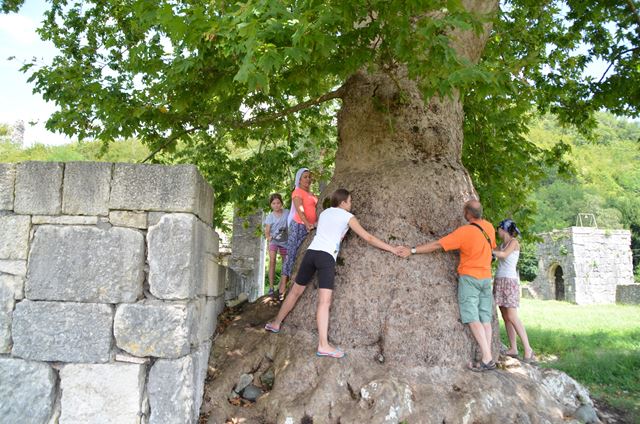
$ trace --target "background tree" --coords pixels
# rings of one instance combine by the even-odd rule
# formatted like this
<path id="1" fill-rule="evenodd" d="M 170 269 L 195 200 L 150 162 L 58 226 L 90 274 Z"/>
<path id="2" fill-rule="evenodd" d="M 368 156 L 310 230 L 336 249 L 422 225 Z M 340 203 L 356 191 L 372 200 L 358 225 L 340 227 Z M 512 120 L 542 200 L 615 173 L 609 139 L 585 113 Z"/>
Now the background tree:
<path id="1" fill-rule="evenodd" d="M 438 238 L 462 223 L 462 202 L 476 195 L 472 178 L 483 188 L 483 200 L 497 214 L 515 213 L 526 206 L 526 194 L 543 175 L 539 165 L 558 159 L 566 148 L 562 144 L 543 151 L 521 137 L 534 107 L 557 114 L 562 122 L 593 126 L 592 113 L 601 107 L 638 115 L 638 14 L 634 3 L 568 1 L 564 2 L 510 1 L 498 6 L 497 1 L 321 1 L 176 2 L 149 0 L 79 3 L 53 0 L 39 34 L 59 47 L 61 53 L 47 66 L 25 65 L 38 92 L 59 106 L 47 127 L 84 138 L 141 137 L 153 151 L 171 152 L 182 146 L 194 162 L 211 166 L 204 171 L 217 188 L 216 168 L 226 173 L 237 171 L 227 145 L 257 143 L 262 146 L 234 180 L 259 186 L 259 177 L 271 170 L 257 167 L 263 157 L 274 163 L 295 151 L 301 135 L 319 132 L 335 120 L 338 140 L 333 177 L 322 196 L 342 185 L 354 193 L 354 208 L 364 226 L 383 238 L 411 245 Z M 358 381 L 357 388 L 381 376 L 400 400 L 407 390 L 422 399 L 397 418 L 462 420 L 465 399 L 454 391 L 471 387 L 468 374 L 457 369 L 473 356 L 473 345 L 459 322 L 455 296 L 455 255 L 443 254 L 401 262 L 348 237 L 342 251 L 330 337 L 354 354 L 342 363 L 325 363 L 322 371 L 310 372 L 303 341 L 310 335 L 316 293 L 307 292 L 286 324 L 293 337 L 273 360 L 284 371 L 268 400 L 252 412 L 273 419 L 284 409 L 299 419 L 308 413 L 324 421 L 335 420 L 334 414 L 353 414 L 354 393 L 344 389 L 344 381 Z M 471 418 L 516 421 L 512 411 L 549 420 L 548 409 L 530 403 L 535 387 L 516 391 L 517 381 L 500 381 L 512 406 L 499 411 L 477 408 Z M 603 57 L 614 67 L 598 81 L 582 76 L 589 59 Z M 451 402 L 445 407 L 431 391 L 442 387 Z M 253 347 L 246 359 L 265 354 L 268 342 Z M 223 418 L 229 406 L 224 392 L 217 413 Z M 464 129 L 467 141 L 464 152 L 470 175 L 462 164 Z M 338 115 L 328 114 L 340 99 Z M 17 3 L 2 1 L 5 10 Z M 585 42 L 586 53 L 575 51 Z M 424 401 L 430 392 L 434 402 Z"/>
<path id="2" fill-rule="evenodd" d="M 640 269 L 640 202 L 637 195 L 640 190 L 640 170 L 637 165 L 640 159 L 640 123 L 622 119 L 616 119 L 612 114 L 598 112 L 595 116 L 597 123 L 589 140 L 574 129 L 561 127 L 553 117 L 546 116 L 531 122 L 529 139 L 538 146 L 552 145 L 561 141 L 572 151 L 568 163 L 571 169 L 570 175 L 559 174 L 555 165 L 548 166 L 541 184 L 530 196 L 534 203 L 536 212 L 531 215 L 532 221 L 530 228 L 533 232 L 540 232 L 563 228 L 576 224 L 577 213 L 593 213 L 600 228 L 626 228 L 631 230 L 632 239 L 633 261 L 637 276 Z"/>

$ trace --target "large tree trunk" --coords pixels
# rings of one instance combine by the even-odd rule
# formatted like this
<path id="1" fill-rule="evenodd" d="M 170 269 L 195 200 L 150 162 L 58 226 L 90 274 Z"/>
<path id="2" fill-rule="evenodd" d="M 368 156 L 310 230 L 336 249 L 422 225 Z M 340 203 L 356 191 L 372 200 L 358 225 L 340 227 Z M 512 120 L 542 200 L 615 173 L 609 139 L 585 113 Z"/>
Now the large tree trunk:
<path id="1" fill-rule="evenodd" d="M 475 356 L 475 342 L 459 318 L 456 275 L 457 253 L 438 253 L 401 259 L 372 247 L 351 233 L 341 245 L 330 323 L 329 340 L 346 350 L 348 356 L 339 360 L 315 357 L 317 338 L 315 315 L 317 291 L 308 287 L 278 335 L 267 333 L 261 327 L 278 311 L 262 302 L 250 308 L 220 336 L 213 347 L 210 365 L 213 372 L 205 394 L 204 413 L 209 415 L 209 423 L 223 423 L 227 419 L 245 417 L 249 423 L 397 423 L 403 420 L 414 423 L 473 422 L 559 422 L 578 405 L 560 402 L 540 386 L 551 377 L 515 360 L 514 369 L 477 374 L 465 369 L 465 364 Z M 415 81 L 410 80 L 401 66 L 391 71 L 374 73 L 358 72 L 345 82 L 343 104 L 338 116 L 339 143 L 333 179 L 321 197 L 342 186 L 353 194 L 353 211 L 364 227 L 376 236 L 395 244 L 414 245 L 437 239 L 463 224 L 462 203 L 477 194 L 461 161 L 463 109 L 458 94 L 425 103 Z M 251 407 L 239 409 L 226 400 L 242 373 L 252 373 L 256 383 L 271 370 L 275 373 L 274 387 Z M 453 34 L 456 49 L 470 60 L 477 60 L 487 35 Z M 469 2 L 476 10 L 487 11 L 496 6 L 495 0 Z"/>
<path id="2" fill-rule="evenodd" d="M 442 237 L 464 223 L 462 208 L 465 201 L 477 197 L 469 176 L 461 161 L 463 137 L 463 108 L 457 91 L 446 98 L 433 98 L 426 104 L 416 82 L 408 78 L 404 66 L 372 74 L 362 71 L 349 78 L 344 87 L 343 105 L 338 115 L 339 148 L 337 152 L 333 180 L 321 195 L 328 196 L 335 188 L 344 187 L 352 192 L 353 211 L 364 227 L 378 237 L 389 242 L 413 246 Z M 458 366 L 472 359 L 476 346 L 470 334 L 461 323 L 456 298 L 457 288 L 456 267 L 458 260 L 457 253 L 425 255 L 403 260 L 369 246 L 352 233 L 343 241 L 333 306 L 331 311 L 330 338 L 344 348 L 369 347 L 372 355 L 399 365 Z M 452 44 L 460 56 L 472 62 L 478 62 L 490 29 L 487 25 L 484 33 L 458 32 L 451 34 Z M 307 295 L 286 323 L 313 332 L 314 295 Z M 495 0 L 473 1 L 465 1 L 466 9 L 481 16 L 491 13 L 498 6 Z"/>
<path id="3" fill-rule="evenodd" d="M 339 142 L 334 177 L 322 195 L 329 195 L 335 188 L 344 187 L 352 192 L 353 210 L 363 226 L 378 237 L 393 244 L 415 245 L 439 238 L 463 223 L 462 205 L 476 194 L 461 161 L 462 131 L 462 109 L 459 99 L 433 100 L 426 106 L 416 84 L 402 75 L 370 74 L 360 72 L 346 82 L 342 108 L 338 116 Z M 333 342 L 347 349 L 366 347 L 372 356 L 395 364 L 457 366 L 472 359 L 475 344 L 460 322 L 456 297 L 457 281 L 456 276 L 457 252 L 415 256 L 405 260 L 369 246 L 354 234 L 349 234 L 342 243 L 330 323 L 330 337 Z M 304 295 L 286 325 L 314 332 L 315 291 Z"/>

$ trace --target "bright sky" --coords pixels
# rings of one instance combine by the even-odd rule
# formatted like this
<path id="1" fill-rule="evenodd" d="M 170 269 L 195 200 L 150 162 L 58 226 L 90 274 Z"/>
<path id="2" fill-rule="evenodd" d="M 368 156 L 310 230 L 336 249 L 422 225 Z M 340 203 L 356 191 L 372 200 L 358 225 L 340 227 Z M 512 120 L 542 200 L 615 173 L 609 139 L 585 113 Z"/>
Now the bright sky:
<path id="1" fill-rule="evenodd" d="M 19 13 L 5 14 L 0 14 L 0 123 L 13 125 L 18 120 L 23 120 L 25 124 L 25 144 L 29 146 L 37 142 L 48 144 L 60 144 L 71 141 L 65 136 L 48 132 L 44 127 L 44 122 L 56 108 L 53 104 L 45 102 L 39 94 L 33 94 L 32 84 L 27 83 L 28 74 L 19 73 L 19 68 L 33 57 L 49 62 L 55 51 L 52 44 L 41 41 L 35 30 L 42 20 L 42 16 L 47 5 L 44 0 L 26 0 Z M 35 126 L 29 125 L 30 121 L 38 122 Z M 15 56 L 15 60 L 7 60 L 10 56 Z"/>

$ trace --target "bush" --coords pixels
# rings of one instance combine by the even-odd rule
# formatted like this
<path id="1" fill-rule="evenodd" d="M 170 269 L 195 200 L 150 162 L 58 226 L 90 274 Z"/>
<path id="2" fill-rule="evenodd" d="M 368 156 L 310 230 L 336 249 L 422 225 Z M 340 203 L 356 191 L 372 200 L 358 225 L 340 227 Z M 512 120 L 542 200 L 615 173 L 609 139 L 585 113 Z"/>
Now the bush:
<path id="1" fill-rule="evenodd" d="M 536 249 L 535 244 L 531 243 L 521 243 L 521 248 L 518 267 L 519 267 L 519 273 L 521 281 L 533 281 L 537 277 L 538 267 L 538 261 Z"/>

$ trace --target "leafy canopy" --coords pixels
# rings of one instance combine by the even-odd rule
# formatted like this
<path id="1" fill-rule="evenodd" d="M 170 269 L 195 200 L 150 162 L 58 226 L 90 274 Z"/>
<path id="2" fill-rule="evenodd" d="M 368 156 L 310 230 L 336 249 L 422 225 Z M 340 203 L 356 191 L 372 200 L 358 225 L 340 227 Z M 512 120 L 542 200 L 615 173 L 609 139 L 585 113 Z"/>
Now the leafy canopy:
<path id="1" fill-rule="evenodd" d="M 541 163 L 558 161 L 567 149 L 562 145 L 542 150 L 522 137 L 535 107 L 558 114 L 563 123 L 593 126 L 592 113 L 601 108 L 638 116 L 640 70 L 637 65 L 640 17 L 633 1 L 504 1 L 496 15 L 471 16 L 458 0 L 413 0 L 296 1 L 248 0 L 244 2 L 143 0 L 79 2 L 52 0 L 39 34 L 43 39 L 52 41 L 60 52 L 50 64 L 26 63 L 23 68 L 44 98 L 55 102 L 59 109 L 47 123 L 49 129 L 105 141 L 134 136 L 144 140 L 159 161 L 189 161 L 197 164 L 215 188 L 219 204 L 233 201 L 248 208 L 263 202 L 268 191 L 283 187 L 292 167 L 310 162 L 328 175 L 336 147 L 335 113 L 341 86 L 351 73 L 363 68 L 382 69 L 402 63 L 420 83 L 426 98 L 432 94 L 447 95 L 455 88 L 464 92 L 466 117 L 464 159 L 489 210 L 498 215 L 527 211 L 527 194 L 543 176 Z M 483 59 L 474 65 L 456 56 L 448 41 L 453 29 L 479 31 L 489 19 L 494 25 Z M 613 66 L 600 80 L 583 75 L 588 62 L 599 57 Z M 3 11 L 18 10 L 21 0 L 0 0 Z M 506 191 L 494 181 L 513 180 Z"/>
<path id="2" fill-rule="evenodd" d="M 510 0 L 501 2 L 500 10 L 480 64 L 493 78 L 490 83 L 480 80 L 465 93 L 465 140 L 463 159 L 482 198 L 488 207 L 489 217 L 495 220 L 510 215 L 525 227 L 533 223 L 536 203 L 530 201 L 530 193 L 545 180 L 549 168 L 565 176 L 571 174 L 570 145 L 561 138 L 555 138 L 553 143 L 537 144 L 527 135 L 530 125 L 537 115 L 549 113 L 556 115 L 561 126 L 574 125 L 583 141 L 591 142 L 598 137 L 594 113 L 603 108 L 618 114 L 638 117 L 640 111 L 640 15 L 634 1 L 545 1 Z M 599 61 L 612 68 L 595 77 L 588 73 L 588 66 Z"/>

